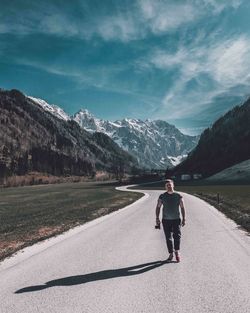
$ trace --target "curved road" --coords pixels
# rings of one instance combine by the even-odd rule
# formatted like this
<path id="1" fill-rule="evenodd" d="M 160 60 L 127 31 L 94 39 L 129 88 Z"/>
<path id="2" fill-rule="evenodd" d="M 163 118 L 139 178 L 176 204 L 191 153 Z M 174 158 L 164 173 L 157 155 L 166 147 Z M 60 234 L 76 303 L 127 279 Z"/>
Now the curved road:
<path id="1" fill-rule="evenodd" d="M 231 221 L 205 202 L 191 195 L 183 194 L 187 215 L 187 224 L 182 230 L 183 235 L 181 246 L 182 258 L 181 263 L 165 263 L 164 261 L 168 255 L 163 231 L 154 229 L 156 201 L 161 191 L 146 191 L 147 195 L 128 207 L 74 229 L 65 234 L 28 248 L 0 264 L 0 313 L 20 312 L 25 313 L 47 312 L 70 313 L 106 313 L 168 312 L 175 313 L 206 313 L 210 312 L 239 313 L 250 312 L 250 238 Z"/>

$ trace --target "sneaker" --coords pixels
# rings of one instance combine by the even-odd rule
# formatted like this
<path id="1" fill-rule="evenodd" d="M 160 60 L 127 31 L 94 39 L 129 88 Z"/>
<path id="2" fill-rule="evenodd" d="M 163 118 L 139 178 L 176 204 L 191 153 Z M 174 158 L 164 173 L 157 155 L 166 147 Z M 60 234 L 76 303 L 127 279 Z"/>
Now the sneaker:
<path id="1" fill-rule="evenodd" d="M 180 260 L 180 254 L 177 250 L 175 253 L 176 262 L 177 261 L 179 264 Z"/>

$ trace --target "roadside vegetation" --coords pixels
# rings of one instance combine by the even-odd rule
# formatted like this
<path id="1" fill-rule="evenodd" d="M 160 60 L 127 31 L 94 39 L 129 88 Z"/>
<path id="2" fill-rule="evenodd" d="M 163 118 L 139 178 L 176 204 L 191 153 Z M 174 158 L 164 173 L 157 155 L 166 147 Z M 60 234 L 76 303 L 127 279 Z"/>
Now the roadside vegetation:
<path id="1" fill-rule="evenodd" d="M 215 207 L 222 212 L 228 217 L 235 221 L 238 225 L 242 227 L 250 233 L 250 186 L 249 182 L 242 182 L 245 184 L 235 185 L 230 185 L 228 181 L 226 185 L 216 185 L 210 182 L 204 181 L 191 181 L 189 182 L 176 182 L 175 187 L 176 191 L 180 191 L 188 193 L 196 196 L 206 201 Z M 144 185 L 138 185 L 132 189 L 155 189 L 164 190 L 164 181 L 161 182 L 151 183 Z"/>
<path id="2" fill-rule="evenodd" d="M 55 184 L 46 185 L 28 186 L 14 188 L 0 188 L 0 260 L 27 246 L 31 245 L 37 242 L 61 233 L 71 228 L 112 212 L 132 203 L 143 195 L 140 193 L 123 192 L 115 190 L 116 183 L 98 182 L 81 182 L 77 183 Z"/>
<path id="3" fill-rule="evenodd" d="M 226 215 L 228 217 L 232 219 L 239 225 L 249 232 L 250 232 L 250 185 L 213 185 L 209 186 L 180 186 L 176 187 L 177 190 L 191 194 L 195 195 L 211 204 Z"/>

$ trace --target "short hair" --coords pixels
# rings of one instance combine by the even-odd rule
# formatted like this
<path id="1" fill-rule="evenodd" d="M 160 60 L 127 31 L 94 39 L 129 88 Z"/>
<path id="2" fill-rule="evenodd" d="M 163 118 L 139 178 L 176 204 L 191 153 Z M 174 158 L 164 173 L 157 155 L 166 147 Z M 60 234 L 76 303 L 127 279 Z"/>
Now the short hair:
<path id="1" fill-rule="evenodd" d="M 174 184 L 174 181 L 171 179 L 166 179 L 165 184 L 169 182 L 173 184 Z"/>

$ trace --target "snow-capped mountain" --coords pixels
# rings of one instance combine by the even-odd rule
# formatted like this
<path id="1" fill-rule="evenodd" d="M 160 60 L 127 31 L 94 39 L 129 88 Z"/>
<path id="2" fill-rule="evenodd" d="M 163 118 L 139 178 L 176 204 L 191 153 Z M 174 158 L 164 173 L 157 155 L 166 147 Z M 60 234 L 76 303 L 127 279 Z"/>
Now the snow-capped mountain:
<path id="1" fill-rule="evenodd" d="M 161 168 L 172 167 L 178 164 L 186 157 L 188 152 L 192 150 L 197 144 L 198 140 L 198 136 L 190 136 L 182 134 L 175 126 L 171 125 L 164 121 L 158 120 L 153 121 L 149 120 L 143 121 L 139 119 L 129 119 L 127 118 L 113 122 L 96 118 L 87 110 L 81 110 L 72 117 L 81 127 L 90 132 L 103 132 L 109 136 L 122 148 L 137 158 L 139 165 L 143 167 L 159 169 Z"/>
<path id="2" fill-rule="evenodd" d="M 25 175 L 31 172 L 35 172 L 46 173 L 58 176 L 73 175 L 79 175 L 93 177 L 99 171 L 104 171 L 118 178 L 125 173 L 130 173 L 138 170 L 138 163 L 135 158 L 125 151 L 120 148 L 111 138 L 103 133 L 89 133 L 72 120 L 65 121 L 65 116 L 56 114 L 61 110 L 52 110 L 42 101 L 37 102 L 15 89 L 9 90 L 0 90 L 0 114 L 1 118 L 0 137 L 0 182 L 3 182 L 6 177 L 13 175 Z"/>
<path id="3" fill-rule="evenodd" d="M 48 111 L 57 117 L 66 121 L 71 119 L 71 118 L 64 110 L 57 106 L 52 104 L 52 105 L 49 104 L 45 101 L 41 99 L 28 96 L 25 97 L 29 99 L 30 99 L 34 102 L 38 104 L 42 107 L 44 108 L 44 110 Z"/>
<path id="4" fill-rule="evenodd" d="M 131 119 L 127 118 L 113 122 L 106 120 L 98 119 L 87 110 L 86 109 L 82 109 L 71 117 L 59 107 L 55 105 L 51 105 L 44 101 L 44 100 L 32 97 L 26 97 L 41 106 L 44 110 L 48 111 L 60 119 L 67 120 L 74 120 L 83 128 L 89 132 L 101 132 L 106 134 L 120 146 L 124 150 L 128 152 L 137 159 L 139 164 L 141 167 L 158 169 L 176 166 L 186 158 L 189 151 L 190 151 L 197 145 L 199 137 L 197 136 L 191 136 L 182 134 L 176 127 L 164 121 L 160 120 L 152 121 L 148 119 L 145 121 L 138 119 Z"/>

